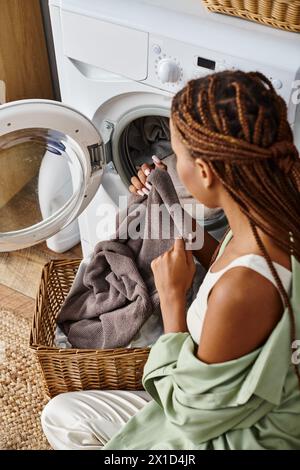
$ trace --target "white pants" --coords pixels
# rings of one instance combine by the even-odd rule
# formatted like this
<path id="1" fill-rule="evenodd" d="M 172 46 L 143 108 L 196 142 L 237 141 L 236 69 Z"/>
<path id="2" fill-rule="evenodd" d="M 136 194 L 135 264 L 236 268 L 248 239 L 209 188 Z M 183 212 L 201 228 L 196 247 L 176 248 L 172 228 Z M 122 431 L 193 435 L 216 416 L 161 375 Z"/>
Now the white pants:
<path id="1" fill-rule="evenodd" d="M 41 419 L 43 430 L 52 448 L 56 450 L 99 450 L 125 425 L 127 421 L 146 405 L 152 398 L 146 391 L 103 390 L 99 391 L 84 391 L 64 393 L 56 396 L 47 404 L 42 413 Z"/>

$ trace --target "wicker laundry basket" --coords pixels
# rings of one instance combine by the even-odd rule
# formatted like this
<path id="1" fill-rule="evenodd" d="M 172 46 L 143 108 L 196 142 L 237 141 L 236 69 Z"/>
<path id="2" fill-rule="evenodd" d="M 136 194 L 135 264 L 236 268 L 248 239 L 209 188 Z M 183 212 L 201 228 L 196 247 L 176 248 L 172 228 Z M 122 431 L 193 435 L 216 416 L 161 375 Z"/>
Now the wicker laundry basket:
<path id="1" fill-rule="evenodd" d="M 259 22 L 271 26 L 293 32 L 300 32 L 300 0 L 202 0 L 203 2 L 210 11 L 232 15 Z"/>
<path id="2" fill-rule="evenodd" d="M 56 325 L 56 318 L 60 310 L 61 306 L 71 287 L 81 260 L 52 261 L 45 265 L 42 273 L 30 338 L 30 346 L 36 355 L 41 366 L 47 394 L 51 397 L 63 392 L 94 389 L 112 389 L 139 390 L 143 389 L 141 381 L 143 373 L 144 365 L 148 357 L 150 348 L 138 348 L 132 349 L 126 348 L 99 350 L 75 349 L 59 349 L 54 346 L 54 340 Z"/>

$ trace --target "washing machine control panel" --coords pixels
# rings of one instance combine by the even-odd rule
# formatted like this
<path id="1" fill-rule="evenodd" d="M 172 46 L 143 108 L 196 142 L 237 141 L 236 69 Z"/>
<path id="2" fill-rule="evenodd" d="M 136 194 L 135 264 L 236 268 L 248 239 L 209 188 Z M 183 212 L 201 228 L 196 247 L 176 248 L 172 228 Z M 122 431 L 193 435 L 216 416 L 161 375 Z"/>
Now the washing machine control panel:
<path id="1" fill-rule="evenodd" d="M 156 41 L 158 42 L 153 41 L 150 48 L 150 68 L 149 66 L 150 77 L 147 77 L 153 80 L 163 88 L 167 90 L 174 91 L 179 87 L 183 80 L 183 69 L 177 57 L 173 55 L 166 53 L 162 48 L 162 41 Z"/>
<path id="2" fill-rule="evenodd" d="M 290 103 L 291 99 L 291 84 L 294 80 L 289 71 L 271 66 L 261 63 L 251 61 L 246 58 L 235 57 L 227 54 L 186 43 L 161 36 L 149 34 L 148 76 L 146 80 L 148 84 L 172 93 L 176 93 L 181 88 L 191 79 L 205 76 L 210 73 L 219 72 L 226 70 L 238 70 L 249 71 L 258 70 L 265 74 L 271 81 L 274 87 L 278 92 L 289 104 L 289 122 L 294 123 L 296 108 Z"/>

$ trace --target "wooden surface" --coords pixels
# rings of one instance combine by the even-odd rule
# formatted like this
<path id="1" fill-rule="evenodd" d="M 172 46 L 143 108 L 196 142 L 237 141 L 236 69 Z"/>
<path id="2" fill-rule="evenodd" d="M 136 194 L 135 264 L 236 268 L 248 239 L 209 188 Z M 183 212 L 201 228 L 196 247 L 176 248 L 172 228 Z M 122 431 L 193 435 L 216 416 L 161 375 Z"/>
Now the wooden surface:
<path id="1" fill-rule="evenodd" d="M 34 311 L 35 305 L 35 300 L 32 298 L 18 292 L 4 285 L 0 284 L 0 309 L 8 309 L 18 313 L 22 317 L 26 318 L 31 319 Z"/>
<path id="2" fill-rule="evenodd" d="M 51 259 L 67 259 L 82 258 L 81 246 L 78 245 L 68 252 L 61 254 L 54 253 L 47 248 L 46 243 L 44 243 L 34 247 L 10 253 L 0 253 L 0 308 L 7 308 L 13 310 L 24 317 L 31 318 L 34 310 L 35 300 L 39 284 L 43 266 Z"/>
<path id="3" fill-rule="evenodd" d="M 5 103 L 6 95 L 6 89 L 5 82 L 2 80 L 0 80 L 0 105 L 4 103 Z"/>
<path id="4" fill-rule="evenodd" d="M 39 0 L 0 0 L 0 80 L 4 81 L 6 86 L 6 101 L 10 101 L 31 98 L 53 98 L 52 86 L 40 7 Z"/>

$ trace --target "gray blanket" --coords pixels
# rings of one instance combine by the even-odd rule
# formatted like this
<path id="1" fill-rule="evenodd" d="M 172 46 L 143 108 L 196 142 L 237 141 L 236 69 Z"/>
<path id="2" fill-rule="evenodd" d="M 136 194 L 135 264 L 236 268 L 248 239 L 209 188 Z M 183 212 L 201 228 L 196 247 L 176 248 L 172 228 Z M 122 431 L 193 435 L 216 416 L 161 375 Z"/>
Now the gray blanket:
<path id="1" fill-rule="evenodd" d="M 127 346 L 142 326 L 152 314 L 159 314 L 160 310 L 158 294 L 156 290 L 150 264 L 152 260 L 173 246 L 175 236 L 182 235 L 186 238 L 190 230 L 190 216 L 181 209 L 174 214 L 170 209 L 175 206 L 180 207 L 179 201 L 171 179 L 166 171 L 155 169 L 148 178 L 153 187 L 148 197 L 132 196 L 126 213 L 120 212 L 117 232 L 113 239 L 99 242 L 96 246 L 90 262 L 84 269 L 81 283 L 71 290 L 63 305 L 58 317 L 57 322 L 74 348 L 114 348 Z M 204 274 L 204 270 L 199 264 L 193 287 L 188 294 L 188 304 L 193 300 Z M 170 221 L 170 233 L 162 222 L 168 217 Z M 159 207 L 163 208 L 161 218 L 152 209 Z M 202 229 L 198 226 L 198 238 L 202 237 Z"/>

